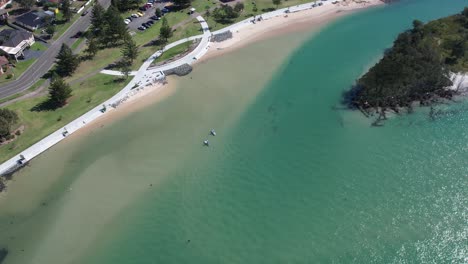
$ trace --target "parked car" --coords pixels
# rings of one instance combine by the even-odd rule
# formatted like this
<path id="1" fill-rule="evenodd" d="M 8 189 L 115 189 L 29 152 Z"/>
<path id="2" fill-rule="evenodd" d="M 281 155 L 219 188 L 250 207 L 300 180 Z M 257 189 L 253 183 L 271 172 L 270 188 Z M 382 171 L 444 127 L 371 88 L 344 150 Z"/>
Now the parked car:
<path id="1" fill-rule="evenodd" d="M 142 11 L 146 11 L 147 9 L 147 7 L 145 6 L 139 7 L 139 10 Z"/>
<path id="2" fill-rule="evenodd" d="M 322 6 L 324 4 L 320 2 L 319 4 L 318 2 L 318 6 Z"/>
<path id="3" fill-rule="evenodd" d="M 127 26 L 131 21 L 132 20 L 126 19 L 125 18 L 124 22 Z"/>
<path id="4" fill-rule="evenodd" d="M 87 10 L 86 10 L 80 15 L 83 16 L 87 15 L 89 11 Z"/>
<path id="5" fill-rule="evenodd" d="M 150 20 L 145 23 L 152 25 L 155 23 L 153 20 L 152 20 Z"/>
<path id="6" fill-rule="evenodd" d="M 148 3 L 143 6 L 147 9 L 150 9 L 153 5 L 154 4 Z"/>
<path id="7" fill-rule="evenodd" d="M 134 14 L 130 15 L 134 18 L 138 18 L 139 16 L 140 15 Z"/>
<path id="8" fill-rule="evenodd" d="M 315 3 L 311 5 L 313 8 L 317 7 L 317 3 L 316 5 Z"/>
<path id="9" fill-rule="evenodd" d="M 144 13 L 142 12 L 137 12 L 137 15 L 140 17 L 144 16 Z"/>
<path id="10" fill-rule="evenodd" d="M 152 4 L 156 1 L 152 0 L 148 0 L 148 3 L 152 3 Z"/>
<path id="11" fill-rule="evenodd" d="M 146 27 L 142 26 L 141 26 L 137 28 L 140 30 L 143 31 L 147 28 Z"/>
<path id="12" fill-rule="evenodd" d="M 72 38 L 80 38 L 83 34 L 83 32 L 82 31 L 78 31 L 75 35 L 72 36 Z"/>
<path id="13" fill-rule="evenodd" d="M 128 16 L 130 17 L 125 18 L 131 21 L 133 21 L 133 17 L 132 16 Z"/>
<path id="14" fill-rule="evenodd" d="M 164 13 L 168 13 L 171 11 L 169 9 L 165 8 L 164 7 L 161 11 Z"/>

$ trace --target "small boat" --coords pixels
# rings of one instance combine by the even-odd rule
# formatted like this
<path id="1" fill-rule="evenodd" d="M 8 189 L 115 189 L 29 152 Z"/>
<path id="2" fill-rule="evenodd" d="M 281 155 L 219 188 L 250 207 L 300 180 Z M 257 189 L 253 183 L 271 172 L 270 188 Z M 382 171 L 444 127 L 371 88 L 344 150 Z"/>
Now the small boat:
<path id="1" fill-rule="evenodd" d="M 210 133 L 212 136 L 216 136 L 216 133 L 214 129 L 212 129 L 211 128 Z"/>
<path id="2" fill-rule="evenodd" d="M 207 140 L 203 141 L 204 146 L 209 146 L 209 142 L 210 141 Z"/>

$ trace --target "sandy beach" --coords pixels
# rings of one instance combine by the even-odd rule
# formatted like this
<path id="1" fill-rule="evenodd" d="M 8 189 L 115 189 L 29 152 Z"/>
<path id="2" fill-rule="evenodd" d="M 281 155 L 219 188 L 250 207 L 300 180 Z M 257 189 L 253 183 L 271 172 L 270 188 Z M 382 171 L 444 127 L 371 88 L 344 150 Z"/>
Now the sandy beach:
<path id="1" fill-rule="evenodd" d="M 383 4 L 382 0 L 370 0 L 362 1 L 348 0 L 335 5 L 326 5 L 319 8 L 298 12 L 286 14 L 281 17 L 276 17 L 248 25 L 234 32 L 232 38 L 222 42 L 210 43 L 210 47 L 208 51 L 197 63 L 203 63 L 210 59 L 236 50 L 250 44 L 276 36 L 294 32 L 319 30 L 325 25 L 338 18 L 357 10 Z M 167 84 L 157 83 L 151 86 L 147 86 L 142 90 L 134 94 L 126 101 L 102 117 L 90 123 L 82 129 L 73 134 L 71 138 L 87 134 L 131 113 L 139 110 L 147 106 L 158 102 L 168 97 L 175 92 L 177 85 L 177 77 L 167 77 Z"/>
<path id="2" fill-rule="evenodd" d="M 255 42 L 263 40 L 276 36 L 293 32 L 304 31 L 318 30 L 327 24 L 336 19 L 357 10 L 384 4 L 381 0 L 371 0 L 363 1 L 347 0 L 335 5 L 328 5 L 313 9 L 287 14 L 281 17 L 276 17 L 251 24 L 233 32 L 233 37 L 225 41 L 221 42 L 210 43 L 210 48 L 206 55 L 198 61 L 201 62 L 205 61 L 216 56 L 220 56 L 228 52 L 230 52 Z"/>
<path id="3" fill-rule="evenodd" d="M 166 83 L 156 83 L 152 85 L 144 87 L 144 88 L 130 96 L 125 102 L 121 103 L 117 108 L 113 109 L 106 114 L 83 127 L 83 128 L 70 135 L 66 140 L 71 140 L 88 134 L 132 113 L 165 99 L 173 94 L 177 85 L 176 78 L 168 76 Z"/>

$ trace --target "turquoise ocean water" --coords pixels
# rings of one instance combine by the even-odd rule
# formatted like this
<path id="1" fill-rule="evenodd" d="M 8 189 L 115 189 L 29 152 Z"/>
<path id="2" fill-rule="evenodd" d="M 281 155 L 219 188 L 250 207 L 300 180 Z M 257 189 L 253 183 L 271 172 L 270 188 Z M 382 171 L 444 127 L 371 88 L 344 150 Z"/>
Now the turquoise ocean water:
<path id="1" fill-rule="evenodd" d="M 442 114 L 435 120 L 430 120 L 426 110 L 389 120 L 384 127 L 372 128 L 360 114 L 339 110 L 340 92 L 349 88 L 353 81 L 378 59 L 399 32 L 410 26 L 413 19 L 428 20 L 459 12 L 468 1 L 430 1 L 402 1 L 391 6 L 353 15 L 335 23 L 307 42 L 290 58 L 286 67 L 276 74 L 264 91 L 233 127 L 216 138 L 216 148 L 180 167 L 160 191 L 145 195 L 132 216 L 121 220 L 131 225 L 126 234 L 96 255 L 96 263 L 394 263 L 466 263 L 468 259 L 468 196 L 468 105 L 464 103 L 438 107 Z"/>
<path id="2" fill-rule="evenodd" d="M 235 102 L 248 94 L 248 88 L 223 90 L 223 78 L 240 78 L 234 74 L 243 67 L 233 54 L 197 66 L 192 74 L 179 82 L 180 89 L 172 97 L 112 125 L 113 131 L 103 130 L 90 137 L 90 142 L 76 145 L 70 167 L 62 170 L 67 179 L 57 183 L 57 190 L 80 178 L 97 177 L 96 171 L 106 171 L 119 182 L 122 177 L 131 182 L 145 182 L 145 188 L 103 225 L 83 254 L 71 259 L 70 263 L 307 263 L 468 263 L 468 104 L 461 99 L 450 105 L 437 105 L 438 114 L 435 119 L 429 118 L 428 109 L 421 109 L 410 115 L 390 118 L 383 127 L 370 127 L 370 121 L 357 112 L 343 110 L 340 104 L 342 92 L 379 59 L 399 32 L 410 27 L 413 19 L 426 21 L 459 12 L 468 4 L 467 0 L 406 0 L 384 7 L 356 13 L 333 23 L 305 42 L 286 60 L 252 102 L 239 105 Z M 75 201 L 59 191 L 57 206 L 51 205 L 49 217 L 37 215 L 42 222 L 57 221 L 55 228 L 44 224 L 37 243 L 55 245 L 51 233 L 59 233 L 73 242 L 74 237 L 64 235 L 64 218 L 52 219 L 63 206 L 73 206 Z M 130 183 L 108 199 L 98 198 L 95 203 L 110 203 L 135 187 Z M 259 76 L 263 74 L 255 65 L 255 53 L 247 49 L 236 52 L 239 58 L 248 58 Z M 218 136 L 209 138 L 212 146 L 205 148 L 199 144 L 211 127 L 218 129 Z M 83 216 L 83 221 L 76 220 L 75 228 L 87 230 L 85 213 L 76 212 L 76 217 Z M 170 109 L 172 104 L 184 105 L 185 113 Z M 41 247 L 32 245 L 36 257 L 42 254 Z M 258 85 L 254 76 L 246 75 L 252 86 Z M 209 71 L 219 71 L 220 77 L 207 77 Z M 36 162 L 38 167 L 47 162 L 46 157 Z M 148 141 L 152 136 L 160 139 L 155 144 Z M 223 118 L 237 111 L 236 117 Z M 153 132 L 156 125 L 165 127 Z M 89 151 L 99 144 L 99 150 Z M 55 250 L 47 248 L 47 255 Z"/>

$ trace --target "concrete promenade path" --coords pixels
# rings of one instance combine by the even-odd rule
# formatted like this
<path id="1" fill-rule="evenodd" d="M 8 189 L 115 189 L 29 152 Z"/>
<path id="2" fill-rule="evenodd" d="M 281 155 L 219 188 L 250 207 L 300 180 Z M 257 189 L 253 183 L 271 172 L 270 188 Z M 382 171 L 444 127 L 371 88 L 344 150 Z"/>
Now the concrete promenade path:
<path id="1" fill-rule="evenodd" d="M 13 168 L 18 165 L 18 161 L 24 157 L 24 161 L 30 160 L 62 140 L 68 135 L 73 133 L 87 124 L 115 108 L 137 90 L 165 78 L 164 71 L 177 67 L 184 64 L 192 64 L 201 57 L 208 51 L 210 40 L 212 35 L 206 22 L 201 16 L 196 17 L 202 26 L 203 34 L 180 40 L 165 46 L 164 51 L 185 42 L 201 38 L 199 45 L 191 52 L 185 56 L 173 62 L 163 65 L 149 68 L 152 62 L 161 55 L 163 51 L 157 51 L 145 61 L 138 71 L 131 73 L 135 76 L 122 90 L 111 98 L 64 126 L 7 161 L 0 165 L 0 174 L 8 173 Z M 282 16 L 289 12 L 296 12 L 304 10 L 311 9 L 313 2 L 309 3 L 287 8 L 280 9 L 275 11 L 256 16 L 256 18 L 262 17 L 263 20 L 278 16 Z M 254 17 L 250 17 L 240 22 L 212 33 L 217 34 L 229 31 L 234 31 L 253 23 Z M 120 75 L 120 72 L 110 71 L 106 71 L 107 74 Z M 322 5 L 331 5 L 330 1 L 325 1 Z"/>
<path id="2" fill-rule="evenodd" d="M 128 99 L 131 93 L 139 88 L 150 85 L 159 80 L 163 80 L 165 78 L 164 74 L 156 69 L 152 69 L 151 71 L 147 71 L 152 62 L 161 54 L 160 50 L 147 59 L 134 75 L 133 79 L 119 92 L 111 98 L 54 132 L 7 161 L 0 165 L 0 175 L 8 172 L 13 168 L 17 166 L 20 159 L 23 162 L 30 160 L 45 151 L 82 127 L 115 108 L 121 103 Z M 188 55 L 195 57 L 201 57 L 206 51 L 206 46 L 209 42 L 210 33 L 207 24 L 203 18 L 200 16 L 196 18 L 201 22 L 203 30 L 204 30 L 202 40 L 197 48 Z M 185 57 L 180 59 L 182 64 L 188 61 Z M 203 44 L 203 47 L 199 47 Z"/>
<path id="3" fill-rule="evenodd" d="M 182 39 L 166 45 L 163 49 L 156 52 L 150 57 L 147 61 L 151 60 L 151 62 L 160 56 L 166 51 L 185 42 L 192 41 L 197 39 L 201 39 L 200 42 L 194 50 L 185 56 L 177 60 L 170 63 L 155 67 L 147 68 L 148 73 L 151 74 L 155 72 L 163 72 L 177 67 L 186 64 L 191 64 L 206 53 L 209 48 L 209 44 L 211 36 L 211 31 L 210 33 L 209 27 L 205 20 L 200 16 L 198 16 L 197 19 L 200 23 L 202 27 L 203 34 Z M 120 71 L 106 70 L 102 70 L 101 73 L 119 76 L 123 75 Z M 133 72 L 129 75 L 135 75 L 137 72 Z"/>

